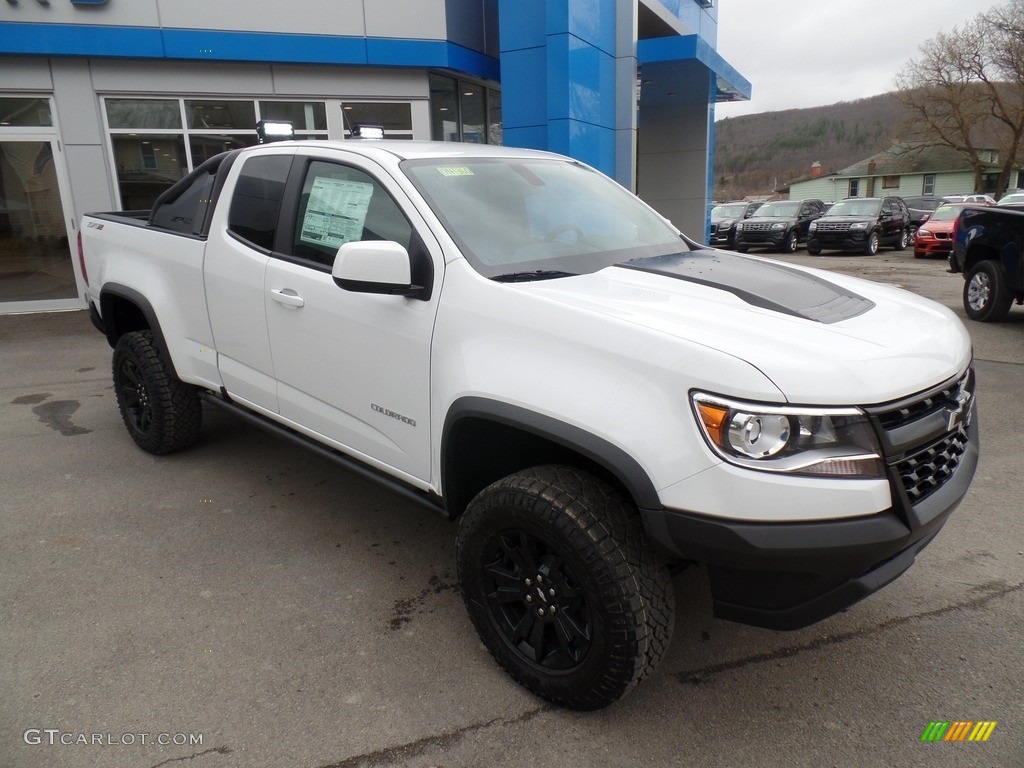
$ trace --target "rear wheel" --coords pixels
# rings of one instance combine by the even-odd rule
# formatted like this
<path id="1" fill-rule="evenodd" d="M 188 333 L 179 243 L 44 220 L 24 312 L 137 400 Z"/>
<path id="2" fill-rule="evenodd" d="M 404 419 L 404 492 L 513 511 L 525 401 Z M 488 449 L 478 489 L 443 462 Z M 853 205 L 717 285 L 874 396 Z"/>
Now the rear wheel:
<path id="1" fill-rule="evenodd" d="M 985 260 L 974 265 L 969 272 L 964 286 L 963 303 L 966 314 L 973 320 L 984 322 L 996 322 L 1005 318 L 1011 307 L 1013 299 L 1009 292 L 1000 266 L 991 260 Z"/>
<path id="2" fill-rule="evenodd" d="M 909 242 L 909 237 L 907 229 L 903 229 L 894 247 L 895 250 L 904 250 Z"/>
<path id="3" fill-rule="evenodd" d="M 198 440 L 201 428 L 202 410 L 197 390 L 174 377 L 161 357 L 150 331 L 128 332 L 119 338 L 114 350 L 113 367 L 114 392 L 122 418 L 131 437 L 140 448 L 152 454 L 165 454 L 190 446 Z"/>
<path id="4" fill-rule="evenodd" d="M 619 700 L 653 669 L 667 648 L 673 624 L 674 599 L 668 570 L 648 544 L 636 510 L 620 491 L 589 473 L 571 467 L 547 466 L 521 471 L 487 487 L 471 502 L 460 523 L 456 548 L 460 586 L 469 614 L 487 649 L 510 675 L 533 693 L 561 706 L 582 710 L 598 709 Z"/>

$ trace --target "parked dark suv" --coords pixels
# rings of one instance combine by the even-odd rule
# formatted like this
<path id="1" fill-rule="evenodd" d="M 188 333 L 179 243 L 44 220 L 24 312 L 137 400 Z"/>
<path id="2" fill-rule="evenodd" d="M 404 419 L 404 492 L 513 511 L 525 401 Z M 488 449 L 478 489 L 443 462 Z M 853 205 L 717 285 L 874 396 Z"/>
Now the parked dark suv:
<path id="1" fill-rule="evenodd" d="M 714 247 L 733 247 L 735 240 L 736 224 L 752 215 L 762 204 L 761 202 L 738 201 L 734 202 L 716 204 L 712 209 L 708 243 Z"/>
<path id="2" fill-rule="evenodd" d="M 934 196 L 926 196 L 920 196 L 904 197 L 903 199 L 909 210 L 911 219 L 908 242 L 908 244 L 912 244 L 917 231 L 923 222 L 927 221 L 938 206 L 944 202 L 941 198 Z"/>
<path id="3" fill-rule="evenodd" d="M 901 197 L 883 197 L 879 198 L 848 198 L 834 204 L 822 217 L 810 224 L 807 252 L 815 256 L 825 250 L 859 251 L 869 255 L 876 254 L 880 245 L 890 245 L 897 250 L 903 250 L 909 241 L 910 213 Z"/>
<path id="4" fill-rule="evenodd" d="M 825 204 L 816 198 L 799 201 L 783 201 L 767 202 L 749 218 L 737 224 L 735 250 L 739 252 L 745 252 L 751 247 L 765 247 L 783 250 L 788 253 L 795 252 L 799 244 L 807 240 L 809 226 L 811 222 L 821 217 L 825 210 Z"/>

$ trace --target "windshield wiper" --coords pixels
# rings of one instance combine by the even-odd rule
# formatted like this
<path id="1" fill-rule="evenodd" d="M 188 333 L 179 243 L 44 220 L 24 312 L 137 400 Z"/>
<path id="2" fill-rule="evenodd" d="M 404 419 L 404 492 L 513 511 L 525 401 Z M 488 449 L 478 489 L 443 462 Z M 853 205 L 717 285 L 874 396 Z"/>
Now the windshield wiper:
<path id="1" fill-rule="evenodd" d="M 522 282 L 576 276 L 576 273 L 554 270 L 535 270 L 531 271 L 516 272 L 499 275 L 491 278 L 493 280 L 499 282 Z"/>

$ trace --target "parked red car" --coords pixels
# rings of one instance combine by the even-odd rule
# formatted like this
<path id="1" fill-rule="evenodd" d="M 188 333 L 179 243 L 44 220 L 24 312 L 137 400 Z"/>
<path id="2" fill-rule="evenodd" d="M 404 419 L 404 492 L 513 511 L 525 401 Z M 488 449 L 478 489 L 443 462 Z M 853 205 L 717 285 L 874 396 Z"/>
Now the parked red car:
<path id="1" fill-rule="evenodd" d="M 985 206 L 985 203 L 972 202 L 970 203 L 944 203 L 938 206 L 932 214 L 918 228 L 913 245 L 915 258 L 935 257 L 948 258 L 953 244 L 952 234 L 953 225 L 962 209 L 967 206 L 974 207 Z"/>

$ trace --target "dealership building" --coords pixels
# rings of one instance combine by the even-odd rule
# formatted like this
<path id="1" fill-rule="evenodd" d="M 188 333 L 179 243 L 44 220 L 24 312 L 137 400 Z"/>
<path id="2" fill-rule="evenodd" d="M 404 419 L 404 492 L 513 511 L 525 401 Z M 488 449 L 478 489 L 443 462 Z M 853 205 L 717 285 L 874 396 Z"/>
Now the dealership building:
<path id="1" fill-rule="evenodd" d="M 0 313 L 81 308 L 84 287 L 75 245 L 78 220 L 84 212 L 147 209 L 157 195 L 204 160 L 226 149 L 256 144 L 258 120 L 290 120 L 297 138 L 350 140 L 365 125 L 383 126 L 386 137 L 505 144 L 557 151 L 593 165 L 634 191 L 685 231 L 703 239 L 710 196 L 715 102 L 749 98 L 751 85 L 715 52 L 718 10 L 715 0 L 290 0 L 281 4 L 220 0 L 3 0 L 0 4 Z"/>

